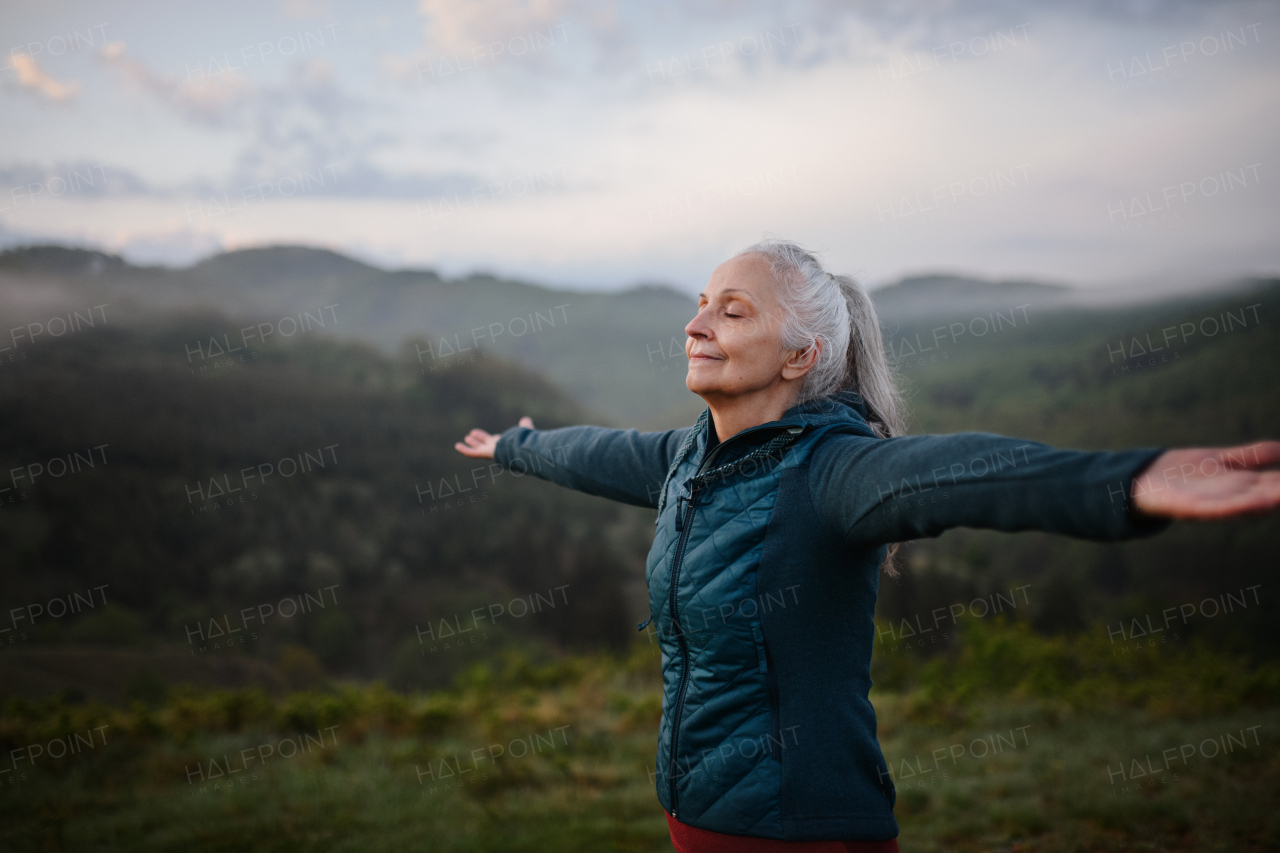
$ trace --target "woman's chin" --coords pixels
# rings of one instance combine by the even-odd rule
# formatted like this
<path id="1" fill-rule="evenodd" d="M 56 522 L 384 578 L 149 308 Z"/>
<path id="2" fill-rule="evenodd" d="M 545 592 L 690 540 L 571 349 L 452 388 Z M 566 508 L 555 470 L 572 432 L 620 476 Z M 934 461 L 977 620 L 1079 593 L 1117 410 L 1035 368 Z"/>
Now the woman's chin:
<path id="1" fill-rule="evenodd" d="M 709 383 L 700 377 L 695 377 L 691 372 L 686 377 L 686 386 L 693 394 L 702 395 L 711 387 L 712 383 Z"/>
<path id="2" fill-rule="evenodd" d="M 718 395 L 721 391 L 721 384 L 708 377 L 697 376 L 692 370 L 686 377 L 686 387 L 694 394 L 705 397 L 708 395 Z"/>

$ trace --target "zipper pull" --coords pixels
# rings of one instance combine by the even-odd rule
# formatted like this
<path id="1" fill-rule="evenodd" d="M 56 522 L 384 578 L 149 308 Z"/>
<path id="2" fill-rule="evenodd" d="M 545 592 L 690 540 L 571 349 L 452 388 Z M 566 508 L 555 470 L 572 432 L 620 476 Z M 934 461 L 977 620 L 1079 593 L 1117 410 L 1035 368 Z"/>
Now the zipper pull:
<path id="1" fill-rule="evenodd" d="M 653 617 L 651 616 L 643 622 L 639 624 L 637 630 L 642 631 L 648 625 L 653 621 Z"/>
<path id="2" fill-rule="evenodd" d="M 676 531 L 682 531 L 684 524 L 684 509 L 683 504 L 687 503 L 691 507 L 696 505 L 696 490 L 692 485 L 692 479 L 685 483 L 683 488 L 688 489 L 688 496 L 681 494 L 677 499 Z"/>

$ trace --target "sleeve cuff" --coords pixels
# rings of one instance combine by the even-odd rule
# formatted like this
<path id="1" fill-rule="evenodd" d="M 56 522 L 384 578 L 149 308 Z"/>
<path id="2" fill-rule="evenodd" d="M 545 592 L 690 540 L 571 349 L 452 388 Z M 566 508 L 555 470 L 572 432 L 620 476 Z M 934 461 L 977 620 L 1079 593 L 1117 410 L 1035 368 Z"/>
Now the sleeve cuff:
<path id="1" fill-rule="evenodd" d="M 1160 533 L 1171 525 L 1173 519 L 1142 514 L 1133 506 L 1133 481 L 1147 470 L 1153 462 L 1165 452 L 1166 448 L 1143 448 L 1124 452 L 1127 474 L 1124 486 L 1126 497 L 1124 503 L 1123 518 L 1120 522 L 1120 538 L 1143 538 Z"/>
<path id="2" fill-rule="evenodd" d="M 494 461 L 506 468 L 510 467 L 511 463 L 517 456 L 516 448 L 514 440 L 515 433 L 520 430 L 528 430 L 532 432 L 532 428 L 517 425 L 509 428 L 501 433 L 498 441 L 495 446 Z"/>

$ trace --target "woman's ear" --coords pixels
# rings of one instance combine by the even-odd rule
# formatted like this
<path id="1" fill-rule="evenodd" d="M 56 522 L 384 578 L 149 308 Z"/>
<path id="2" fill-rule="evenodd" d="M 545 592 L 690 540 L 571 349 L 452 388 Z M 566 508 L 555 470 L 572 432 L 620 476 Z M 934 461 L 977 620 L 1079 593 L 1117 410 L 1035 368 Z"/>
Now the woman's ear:
<path id="1" fill-rule="evenodd" d="M 787 380 L 797 379 L 804 376 L 815 364 L 822 350 L 822 340 L 817 338 L 811 346 L 803 350 L 791 351 L 782 367 L 782 377 Z"/>

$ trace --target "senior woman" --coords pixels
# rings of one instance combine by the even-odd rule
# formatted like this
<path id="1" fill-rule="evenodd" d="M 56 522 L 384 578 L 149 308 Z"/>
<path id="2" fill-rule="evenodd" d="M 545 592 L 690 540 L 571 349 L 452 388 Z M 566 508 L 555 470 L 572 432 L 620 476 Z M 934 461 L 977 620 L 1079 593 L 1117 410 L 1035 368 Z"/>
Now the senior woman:
<path id="1" fill-rule="evenodd" d="M 1078 452 L 982 433 L 903 437 L 903 410 L 884 351 L 873 305 L 855 280 L 825 272 L 816 257 L 790 242 L 770 241 L 751 246 L 715 269 L 687 327 L 688 385 L 708 406 L 693 427 L 653 433 L 582 426 L 539 432 L 528 418 L 498 436 L 476 429 L 455 446 L 461 453 L 536 474 L 562 486 L 659 511 L 646 569 L 650 609 L 662 650 L 663 698 L 657 757 L 657 790 L 677 851 L 896 851 L 895 791 L 876 739 L 876 719 L 868 696 L 879 571 L 892 571 L 893 544 L 961 526 L 1009 531 L 1039 530 L 1108 542 L 1157 533 L 1173 518 L 1218 518 L 1273 509 L 1280 503 L 1280 473 L 1255 470 L 1280 461 L 1280 442 L 1263 442 L 1246 448 Z"/>

